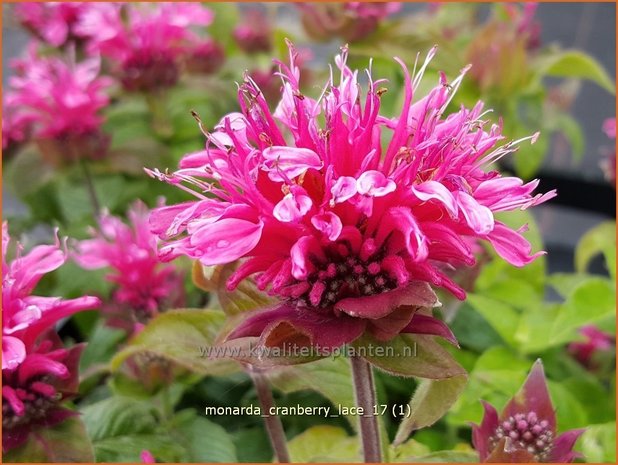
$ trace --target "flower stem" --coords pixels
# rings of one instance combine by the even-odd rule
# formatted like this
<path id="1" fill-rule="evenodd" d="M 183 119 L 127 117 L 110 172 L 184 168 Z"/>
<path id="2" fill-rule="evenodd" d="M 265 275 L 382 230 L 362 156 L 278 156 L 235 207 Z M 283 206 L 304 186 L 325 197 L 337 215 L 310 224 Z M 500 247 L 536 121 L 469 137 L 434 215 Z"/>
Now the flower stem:
<path id="1" fill-rule="evenodd" d="M 93 209 L 94 216 L 97 217 L 100 215 L 100 209 L 101 211 L 100 203 L 98 199 L 96 191 L 94 187 L 94 182 L 88 166 L 88 161 L 82 158 L 80 159 L 80 163 L 84 176 L 86 182 L 86 186 Z"/>
<path id="2" fill-rule="evenodd" d="M 285 434 L 280 418 L 276 415 L 270 415 L 271 408 L 275 406 L 273 396 L 265 376 L 257 371 L 251 370 L 249 372 L 255 386 L 262 413 L 263 414 L 266 428 L 277 462 L 282 463 L 289 463 L 290 461 Z"/>
<path id="3" fill-rule="evenodd" d="M 382 460 L 380 438 L 377 418 L 374 414 L 374 410 L 376 403 L 376 399 L 375 388 L 372 369 L 368 362 L 364 359 L 358 356 L 350 356 L 357 408 L 358 407 L 363 407 L 363 415 L 360 416 L 360 433 L 362 441 L 364 460 L 367 463 L 380 463 Z"/>

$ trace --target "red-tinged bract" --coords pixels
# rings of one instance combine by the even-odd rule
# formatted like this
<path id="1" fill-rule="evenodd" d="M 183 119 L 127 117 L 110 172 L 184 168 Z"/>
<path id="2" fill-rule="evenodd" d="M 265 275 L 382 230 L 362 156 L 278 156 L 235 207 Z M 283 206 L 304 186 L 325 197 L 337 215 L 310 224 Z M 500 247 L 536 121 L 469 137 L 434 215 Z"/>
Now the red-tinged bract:
<path id="1" fill-rule="evenodd" d="M 167 240 L 160 253 L 167 260 L 184 254 L 208 266 L 243 261 L 227 283 L 230 290 L 252 275 L 259 288 L 280 299 L 280 306 L 255 313 L 236 328 L 230 337 L 261 336 L 265 343 L 274 343 L 283 332 L 303 337 L 309 343 L 332 348 L 354 340 L 367 331 L 380 340 L 387 340 L 402 332 L 438 334 L 453 340 L 451 332 L 441 322 L 416 311 L 420 308 L 439 305 L 430 285 L 443 287 L 463 300 L 465 292 L 446 275 L 451 269 L 476 263 L 470 241 L 487 241 L 504 260 L 521 267 L 538 256 L 521 234 L 495 219 L 493 213 L 530 207 L 553 197 L 555 193 L 532 195 L 539 181 L 526 182 L 514 177 L 504 177 L 489 168 L 491 163 L 517 148 L 518 141 L 499 146 L 502 128 L 486 121 L 482 103 L 446 115 L 446 109 L 464 74 L 449 83 L 443 74 L 432 91 L 420 98 L 415 94 L 434 49 L 412 77 L 403 63 L 405 95 L 400 114 L 394 118 L 379 115 L 383 81 L 374 81 L 368 71 L 368 90 L 362 95 L 358 72 L 346 67 L 347 49 L 335 59 L 341 78 L 330 78 L 318 100 L 300 93 L 295 49 L 290 45 L 290 66 L 280 63 L 283 81 L 281 102 L 271 114 L 261 91 L 250 77 L 239 88 L 240 112 L 228 114 L 207 136 L 207 149 L 185 156 L 174 174 L 148 170 L 150 174 L 191 192 L 197 200 L 156 209 L 151 218 L 152 230 Z"/>
<path id="2" fill-rule="evenodd" d="M 535 462 L 566 463 L 571 462 L 580 455 L 573 450 L 574 444 L 584 430 L 580 429 L 568 431 L 558 435 L 556 429 L 556 416 L 547 387 L 542 363 L 539 359 L 534 365 L 522 388 L 509 402 L 499 416 L 494 406 L 487 403 L 483 404 L 485 411 L 481 425 L 473 425 L 473 442 L 482 462 Z"/>

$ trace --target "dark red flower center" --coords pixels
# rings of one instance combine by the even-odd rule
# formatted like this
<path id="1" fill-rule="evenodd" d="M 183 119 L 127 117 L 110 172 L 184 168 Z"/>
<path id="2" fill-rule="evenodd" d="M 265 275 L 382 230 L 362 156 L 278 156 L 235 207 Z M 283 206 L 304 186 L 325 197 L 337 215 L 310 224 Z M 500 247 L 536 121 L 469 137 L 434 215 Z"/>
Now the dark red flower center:
<path id="1" fill-rule="evenodd" d="M 367 296 L 380 293 L 397 288 L 397 281 L 383 269 L 379 261 L 364 261 L 354 257 L 348 257 L 347 259 L 330 262 L 324 267 L 312 275 L 308 281 L 310 288 L 300 299 L 307 305 L 317 307 L 327 307 L 332 305 L 343 298 Z"/>
<path id="2" fill-rule="evenodd" d="M 392 290 L 406 283 L 409 277 L 403 260 L 399 255 L 388 254 L 384 248 L 376 248 L 372 239 L 368 239 L 362 245 L 358 253 L 354 253 L 348 245 L 340 242 L 322 250 L 319 257 L 314 254 L 310 254 L 310 272 L 305 280 L 296 280 L 292 283 L 277 290 L 279 295 L 290 298 L 302 306 L 317 308 L 329 308 L 342 299 L 369 296 Z"/>
<path id="3" fill-rule="evenodd" d="M 511 416 L 507 419 L 501 422 L 490 441 L 491 448 L 494 448 L 501 439 L 506 437 L 511 439 L 513 445 L 525 450 L 534 455 L 535 459 L 540 462 L 546 461 L 552 448 L 553 444 L 554 435 L 547 420 L 540 420 L 534 411 L 524 414 L 522 413 Z"/>
<path id="4" fill-rule="evenodd" d="M 123 64 L 121 80 L 124 87 L 130 91 L 141 91 L 146 92 L 158 89 L 171 87 L 177 82 L 179 75 L 179 70 L 175 58 L 170 54 L 158 52 L 148 52 L 144 51 L 135 54 L 128 58 Z"/>
<path id="5" fill-rule="evenodd" d="M 16 396 L 23 405 L 24 409 L 21 415 L 17 414 L 11 404 L 3 396 L 2 415 L 2 425 L 3 429 L 10 429 L 25 425 L 38 420 L 45 418 L 50 410 L 57 405 L 62 398 L 62 394 L 49 384 L 43 379 L 29 383 L 28 385 L 13 389 Z"/>

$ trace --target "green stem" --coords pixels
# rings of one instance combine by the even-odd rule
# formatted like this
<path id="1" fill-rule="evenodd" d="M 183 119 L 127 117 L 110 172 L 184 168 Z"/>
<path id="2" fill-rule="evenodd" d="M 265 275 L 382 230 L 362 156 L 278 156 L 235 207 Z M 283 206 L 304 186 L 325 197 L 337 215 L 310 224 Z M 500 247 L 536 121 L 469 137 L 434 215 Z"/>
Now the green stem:
<path id="1" fill-rule="evenodd" d="M 89 197 L 93 210 L 94 216 L 98 218 L 100 214 L 101 209 L 97 194 L 94 186 L 94 182 L 88 165 L 88 161 L 81 157 L 80 163 L 84 176 Z"/>
<path id="2" fill-rule="evenodd" d="M 280 417 L 269 413 L 275 406 L 271 390 L 268 384 L 266 377 L 262 374 L 254 370 L 248 370 L 255 386 L 266 428 L 277 462 L 282 463 L 289 463 L 290 461 L 285 434 Z"/>
<path id="3" fill-rule="evenodd" d="M 360 434 L 362 442 L 364 459 L 365 463 L 382 463 L 381 445 L 377 417 L 374 413 L 376 402 L 376 393 L 372 369 L 368 362 L 364 359 L 358 356 L 351 356 L 350 359 L 352 370 L 353 382 L 355 390 L 356 406 L 363 408 L 363 415 L 360 416 Z"/>

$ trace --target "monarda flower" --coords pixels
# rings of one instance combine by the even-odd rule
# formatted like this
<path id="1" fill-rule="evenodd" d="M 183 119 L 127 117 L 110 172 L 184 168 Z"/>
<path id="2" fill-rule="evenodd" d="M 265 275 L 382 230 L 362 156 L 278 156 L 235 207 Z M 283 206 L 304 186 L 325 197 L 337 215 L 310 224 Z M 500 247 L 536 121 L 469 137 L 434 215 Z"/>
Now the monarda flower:
<path id="1" fill-rule="evenodd" d="M 99 112 L 110 102 L 106 90 L 111 84 L 111 79 L 99 75 L 100 60 L 94 57 L 78 63 L 70 63 L 55 57 L 41 57 L 37 55 L 36 47 L 30 46 L 26 57 L 14 61 L 12 65 L 16 74 L 10 78 L 6 99 L 8 107 L 8 118 L 20 118 L 27 120 L 32 128 L 32 135 L 40 146 L 45 157 L 54 163 L 86 158 L 96 159 L 105 155 L 109 139 L 101 130 L 103 119 Z"/>
<path id="2" fill-rule="evenodd" d="M 15 13 L 21 24 L 33 34 L 45 42 L 53 46 L 61 46 L 65 44 L 70 40 L 80 40 L 82 37 L 75 29 L 81 17 L 93 5 L 87 2 L 23 2 L 15 5 Z"/>
<path id="3" fill-rule="evenodd" d="M 598 367 L 598 360 L 595 360 L 603 353 L 612 353 L 615 349 L 615 339 L 612 335 L 602 331 L 593 325 L 588 325 L 579 329 L 579 334 L 586 340 L 569 343 L 568 350 L 582 365 L 592 369 Z"/>
<path id="4" fill-rule="evenodd" d="M 213 14 L 210 10 L 197 3 L 150 3 L 122 4 L 100 3 L 83 17 L 78 26 L 78 31 L 92 37 L 89 43 L 89 51 L 96 52 L 113 62 L 116 73 L 125 88 L 130 91 L 148 92 L 173 86 L 178 80 L 180 73 L 180 66 L 186 53 L 202 39 L 191 30 L 192 26 L 207 26 L 212 22 Z"/>
<path id="5" fill-rule="evenodd" d="M 187 52 L 185 59 L 185 67 L 189 73 L 198 74 L 212 74 L 219 70 L 225 61 L 225 51 L 222 45 L 213 39 L 204 39 L 190 48 Z"/>
<path id="6" fill-rule="evenodd" d="M 312 38 L 316 40 L 329 40 L 338 36 L 348 42 L 359 41 L 373 33 L 377 28 L 380 22 L 400 10 L 402 4 L 395 2 L 342 2 L 338 3 L 296 3 L 301 12 L 301 19 L 306 32 Z"/>
<path id="7" fill-rule="evenodd" d="M 3 96 L 2 117 L 2 142 L 3 158 L 10 154 L 14 153 L 20 145 L 29 138 L 31 117 L 21 111 L 20 108 L 13 103 L 7 103 L 6 96 Z"/>
<path id="8" fill-rule="evenodd" d="M 18 244 L 17 257 L 9 264 L 6 259 L 9 242 L 8 225 L 4 222 L 2 233 L 2 386 L 2 398 L 3 452 L 25 443 L 31 431 L 38 427 L 50 427 L 66 419 L 72 412 L 61 407 L 61 402 L 77 391 L 77 366 L 82 346 L 75 346 L 69 349 L 63 347 L 61 342 L 54 330 L 54 326 L 58 321 L 79 311 L 93 309 L 99 306 L 100 302 L 96 297 L 86 296 L 70 300 L 32 295 L 33 289 L 45 274 L 58 268 L 66 261 L 67 255 L 60 247 L 60 243 L 37 246 L 24 256 Z"/>
<path id="9" fill-rule="evenodd" d="M 267 17 L 263 10 L 254 8 L 244 12 L 242 20 L 234 29 L 232 33 L 236 43 L 242 51 L 249 54 L 253 54 L 263 52 L 270 52 L 272 48 L 272 28 Z"/>
<path id="10" fill-rule="evenodd" d="M 141 329 L 145 323 L 165 309 L 184 305 L 183 278 L 173 265 L 161 263 L 157 253 L 158 238 L 150 232 L 148 221 L 148 209 L 142 202 L 136 202 L 128 212 L 129 224 L 125 224 L 120 218 L 104 213 L 99 220 L 99 229 L 90 231 L 94 238 L 81 241 L 76 244 L 75 260 L 83 269 L 94 269 L 107 268 L 111 270 L 106 278 L 117 286 L 113 293 L 112 301 L 103 308 L 108 318 L 110 326 L 122 328 L 131 334 Z"/>
<path id="11" fill-rule="evenodd" d="M 279 305 L 251 314 L 229 337 L 260 336 L 267 345 L 286 332 L 287 337 L 323 347 L 335 347 L 351 342 L 367 331 L 380 340 L 388 340 L 402 332 L 438 334 L 454 339 L 442 322 L 416 310 L 438 304 L 430 285 L 443 287 L 462 300 L 466 294 L 445 272 L 461 265 L 473 266 L 476 261 L 468 240 L 485 240 L 500 256 L 517 267 L 527 264 L 542 252 L 530 255 L 531 246 L 520 233 L 526 229 L 513 230 L 494 218 L 494 212 L 524 209 L 553 197 L 556 193 L 532 196 L 538 181 L 527 183 L 488 169 L 492 162 L 517 149 L 515 141 L 499 146 L 501 127 L 486 121 L 482 103 L 446 116 L 446 109 L 464 74 L 449 83 L 443 74 L 434 89 L 419 99 L 415 94 L 434 49 L 412 77 L 403 64 L 405 93 L 401 113 L 393 119 L 380 115 L 380 95 L 386 90 L 368 74 L 368 90 L 362 95 L 357 72 L 346 67 L 347 49 L 335 59 L 341 75 L 337 83 L 332 76 L 317 101 L 300 92 L 295 50 L 290 47 L 290 67 L 281 63 L 282 99 L 272 115 L 258 86 L 249 78 L 239 87 L 240 112 L 228 114 L 207 136 L 207 149 L 185 156 L 174 174 L 148 171 L 152 175 L 191 192 L 197 200 L 156 209 L 151 218 L 153 231 L 169 241 L 159 251 L 166 260 L 185 254 L 207 266 L 243 261 L 226 284 L 231 291 L 244 279 L 254 275 L 257 286 L 280 300 Z"/>
<path id="12" fill-rule="evenodd" d="M 481 426 L 473 425 L 473 445 L 479 453 L 481 462 L 539 462 L 562 463 L 571 462 L 580 455 L 572 450 L 577 439 L 584 431 L 583 429 L 571 430 L 557 436 L 556 429 L 556 417 L 547 387 L 542 363 L 539 359 L 534 365 L 522 388 L 509 402 L 499 416 L 494 406 L 483 402 L 485 411 Z"/>

